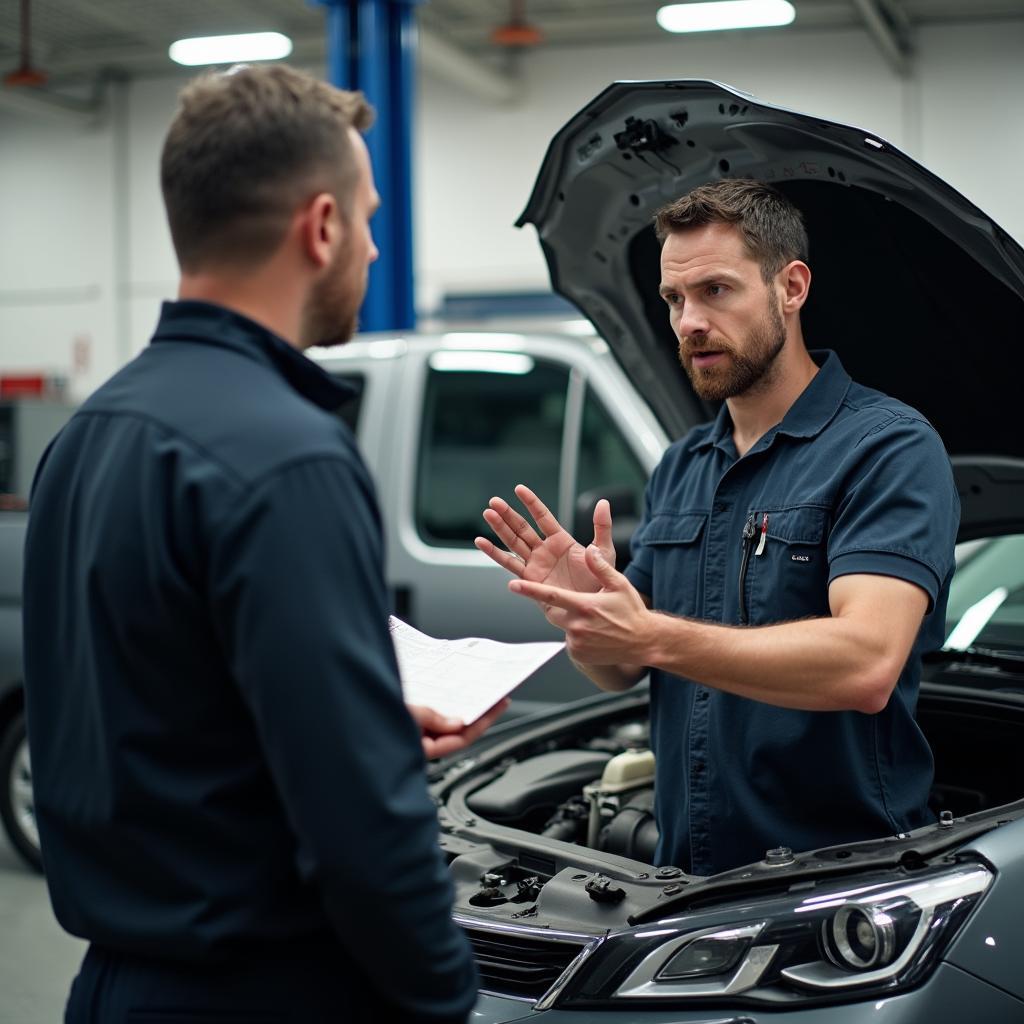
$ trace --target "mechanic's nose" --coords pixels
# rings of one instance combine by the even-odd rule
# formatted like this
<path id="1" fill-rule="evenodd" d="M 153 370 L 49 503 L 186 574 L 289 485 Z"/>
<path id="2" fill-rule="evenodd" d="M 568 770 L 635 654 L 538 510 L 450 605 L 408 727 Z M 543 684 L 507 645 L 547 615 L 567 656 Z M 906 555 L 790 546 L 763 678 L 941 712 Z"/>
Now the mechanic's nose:
<path id="1" fill-rule="evenodd" d="M 687 336 L 699 337 L 708 334 L 710 330 L 710 324 L 700 309 L 691 302 L 686 304 L 681 313 L 677 325 L 677 330 L 680 337 Z"/>

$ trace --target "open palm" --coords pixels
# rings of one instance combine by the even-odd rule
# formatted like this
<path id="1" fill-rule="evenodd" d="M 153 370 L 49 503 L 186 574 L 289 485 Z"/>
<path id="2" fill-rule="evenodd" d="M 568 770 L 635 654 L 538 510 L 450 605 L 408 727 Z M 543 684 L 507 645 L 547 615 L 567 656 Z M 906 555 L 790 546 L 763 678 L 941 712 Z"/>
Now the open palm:
<path id="1" fill-rule="evenodd" d="M 598 592 L 602 585 L 587 566 L 584 547 L 562 526 L 537 496 L 527 486 L 519 485 L 514 490 L 536 523 L 536 528 L 501 498 L 492 498 L 482 516 L 508 550 L 502 549 L 483 537 L 475 538 L 476 547 L 498 564 L 522 579 L 583 593 Z M 607 500 L 601 498 L 594 510 L 594 541 L 610 564 L 614 565 L 615 554 L 611 539 L 611 514 Z"/>

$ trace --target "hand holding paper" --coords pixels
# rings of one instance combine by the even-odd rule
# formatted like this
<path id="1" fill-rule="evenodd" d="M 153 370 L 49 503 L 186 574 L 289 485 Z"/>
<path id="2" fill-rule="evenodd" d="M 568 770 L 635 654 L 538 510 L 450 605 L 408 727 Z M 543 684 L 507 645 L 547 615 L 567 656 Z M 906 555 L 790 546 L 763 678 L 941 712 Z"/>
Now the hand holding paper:
<path id="1" fill-rule="evenodd" d="M 427 636 L 391 615 L 389 624 L 401 675 L 404 699 L 407 705 L 429 708 L 443 716 L 469 725 L 477 720 L 565 646 L 559 642 L 511 644 L 478 638 L 440 640 Z"/>
<path id="2" fill-rule="evenodd" d="M 507 698 L 500 701 L 486 713 L 468 726 L 457 720 L 447 718 L 430 708 L 417 705 L 407 705 L 408 710 L 420 729 L 424 754 L 428 760 L 447 756 L 466 748 L 482 736 L 499 717 L 507 710 L 509 703 Z"/>

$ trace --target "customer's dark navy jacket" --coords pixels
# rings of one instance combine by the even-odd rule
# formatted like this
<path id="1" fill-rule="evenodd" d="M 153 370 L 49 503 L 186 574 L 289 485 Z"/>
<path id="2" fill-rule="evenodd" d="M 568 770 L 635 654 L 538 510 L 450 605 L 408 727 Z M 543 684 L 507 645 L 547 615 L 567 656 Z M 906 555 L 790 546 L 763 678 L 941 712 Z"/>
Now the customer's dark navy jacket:
<path id="1" fill-rule="evenodd" d="M 427 793 L 419 733 L 404 706 L 388 627 L 381 530 L 373 486 L 350 432 L 333 413 L 346 391 L 286 342 L 238 314 L 201 302 L 167 304 L 151 345 L 85 402 L 48 451 L 36 480 L 31 506 L 24 591 L 26 692 L 36 803 L 47 879 L 57 917 L 67 930 L 109 950 L 186 963 L 235 962 L 277 950 L 283 959 L 318 941 L 337 945 L 337 975 L 396 1008 L 395 1020 L 462 1020 L 475 999 L 475 971 L 466 941 L 450 917 L 452 887 L 437 844 L 436 811 Z"/>
<path id="2" fill-rule="evenodd" d="M 941 646 L 960 508 L 948 458 L 935 430 L 911 407 L 852 382 L 833 353 L 813 353 L 822 368 L 781 421 L 738 459 L 727 405 L 713 423 L 695 429 L 668 450 L 649 482 L 644 520 L 635 535 L 627 577 L 661 611 L 723 624 L 754 626 L 829 615 L 828 586 L 845 574 L 879 574 L 911 581 L 929 594 L 929 611 L 888 706 L 879 714 L 791 710 L 729 694 L 657 670 L 651 673 L 652 740 L 657 756 L 656 814 L 661 832 L 657 859 L 706 875 L 764 858 L 767 849 L 786 846 L 799 851 L 908 831 L 933 820 L 926 804 L 934 771 L 930 749 L 914 718 L 923 651 Z"/>

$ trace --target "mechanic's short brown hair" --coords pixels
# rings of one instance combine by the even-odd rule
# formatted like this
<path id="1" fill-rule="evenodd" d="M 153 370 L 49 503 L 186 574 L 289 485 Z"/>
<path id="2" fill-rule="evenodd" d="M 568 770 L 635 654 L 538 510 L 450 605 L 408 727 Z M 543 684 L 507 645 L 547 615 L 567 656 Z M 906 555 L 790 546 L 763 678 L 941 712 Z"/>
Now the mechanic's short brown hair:
<path id="1" fill-rule="evenodd" d="M 786 197 L 766 183 L 750 179 L 724 179 L 702 185 L 657 211 L 655 218 L 656 233 L 660 241 L 676 232 L 713 223 L 724 223 L 738 226 L 748 252 L 760 265 L 763 279 L 768 284 L 782 267 L 794 260 L 808 261 L 808 239 L 801 212 Z"/>
<path id="2" fill-rule="evenodd" d="M 348 128 L 365 131 L 373 121 L 373 112 L 362 93 L 343 91 L 283 64 L 238 66 L 226 72 L 204 74 L 185 87 L 164 144 L 161 161 L 161 183 L 172 239 L 181 269 L 188 272 L 212 265 L 253 266 L 268 258 L 280 244 L 293 213 L 303 201 L 323 190 L 334 194 L 343 212 L 348 213 L 359 172 Z"/>

